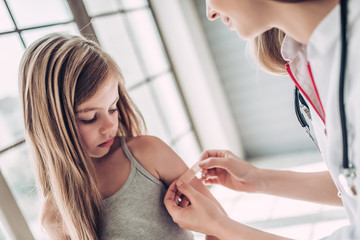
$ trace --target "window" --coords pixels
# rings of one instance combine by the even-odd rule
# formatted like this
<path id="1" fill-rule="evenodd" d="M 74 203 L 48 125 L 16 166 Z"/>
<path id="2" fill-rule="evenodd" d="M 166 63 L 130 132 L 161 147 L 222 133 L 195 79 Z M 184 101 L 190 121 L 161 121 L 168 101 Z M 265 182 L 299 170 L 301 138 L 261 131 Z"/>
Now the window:
<path id="1" fill-rule="evenodd" d="M 200 151 L 199 143 L 193 126 L 191 122 L 163 43 L 149 3 L 145 0 L 86 0 L 82 1 L 70 0 L 35 0 L 31 1 L 9 0 L 0 0 L 0 87 L 0 169 L 35 239 L 45 239 L 39 225 L 39 203 L 37 195 L 30 161 L 24 140 L 22 117 L 18 96 L 17 79 L 19 62 L 25 48 L 38 38 L 51 32 L 64 32 L 72 34 L 82 33 L 86 36 L 90 35 L 97 40 L 106 51 L 111 54 L 122 70 L 129 93 L 143 114 L 148 127 L 149 133 L 159 137 L 168 144 L 190 165 L 198 158 Z M 0 213 L 0 239 L 7 239 L 7 234 L 11 235 L 7 226 L 6 219 Z"/>
<path id="2" fill-rule="evenodd" d="M 104 1 L 96 0 L 85 0 L 84 3 L 92 20 L 92 25 L 98 38 L 99 42 L 106 51 L 111 54 L 122 70 L 130 95 L 137 105 L 142 113 L 148 126 L 149 134 L 157 136 L 172 146 L 189 165 L 200 155 L 199 146 L 195 132 L 190 121 L 175 79 L 171 64 L 170 64 L 160 35 L 150 7 L 148 2 L 144 0 L 129 0 L 125 1 L 107 0 L 105 5 Z M 186 143 L 195 147 L 185 148 Z"/>

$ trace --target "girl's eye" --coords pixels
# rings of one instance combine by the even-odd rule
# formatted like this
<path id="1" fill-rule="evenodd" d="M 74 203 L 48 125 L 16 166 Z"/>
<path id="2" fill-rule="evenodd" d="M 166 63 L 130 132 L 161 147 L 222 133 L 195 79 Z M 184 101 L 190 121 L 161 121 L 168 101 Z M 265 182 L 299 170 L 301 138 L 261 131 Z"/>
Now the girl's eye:
<path id="1" fill-rule="evenodd" d="M 112 109 L 111 110 L 110 108 L 109 113 L 112 113 L 110 114 L 117 112 L 119 110 L 116 108 Z"/>
<path id="2" fill-rule="evenodd" d="M 90 124 L 94 123 L 97 119 L 96 114 L 92 119 L 88 120 L 79 120 L 83 123 L 86 124 Z"/>

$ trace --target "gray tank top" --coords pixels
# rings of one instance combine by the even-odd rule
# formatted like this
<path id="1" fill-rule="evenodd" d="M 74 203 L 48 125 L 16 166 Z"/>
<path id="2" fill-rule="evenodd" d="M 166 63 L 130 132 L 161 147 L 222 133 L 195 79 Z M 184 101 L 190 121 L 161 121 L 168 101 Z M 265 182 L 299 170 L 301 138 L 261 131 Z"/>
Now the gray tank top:
<path id="1" fill-rule="evenodd" d="M 182 240 L 193 239 L 193 234 L 189 231 L 182 229 L 174 222 L 168 213 L 163 203 L 163 199 L 167 189 L 163 183 L 148 172 L 140 164 L 134 157 L 127 146 L 123 136 L 121 139 L 121 145 L 127 157 L 131 163 L 130 174 L 124 185 L 113 195 L 103 200 L 104 215 L 103 216 L 103 229 L 101 237 L 102 240 L 111 240 L 152 239 L 157 240 L 161 239 Z"/>

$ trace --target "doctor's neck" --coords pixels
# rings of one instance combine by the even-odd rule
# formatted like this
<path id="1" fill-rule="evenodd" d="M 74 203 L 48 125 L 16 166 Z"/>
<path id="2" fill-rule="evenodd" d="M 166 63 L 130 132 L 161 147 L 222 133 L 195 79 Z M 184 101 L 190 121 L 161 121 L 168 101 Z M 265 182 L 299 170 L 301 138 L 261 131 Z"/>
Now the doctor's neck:
<path id="1" fill-rule="evenodd" d="M 276 12 L 273 23 L 274 27 L 279 28 L 287 34 L 299 42 L 307 45 L 312 34 L 316 28 L 320 23 L 336 6 L 339 2 L 339 0 L 316 0 L 314 1 L 305 1 L 297 3 L 287 3 L 274 1 L 273 4 L 278 5 L 276 8 Z"/>

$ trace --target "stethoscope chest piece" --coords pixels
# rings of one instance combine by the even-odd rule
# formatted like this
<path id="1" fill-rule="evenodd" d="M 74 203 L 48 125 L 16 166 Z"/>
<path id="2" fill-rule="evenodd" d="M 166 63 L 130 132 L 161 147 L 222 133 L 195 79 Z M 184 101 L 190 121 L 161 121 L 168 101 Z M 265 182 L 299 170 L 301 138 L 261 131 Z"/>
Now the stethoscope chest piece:
<path id="1" fill-rule="evenodd" d="M 342 187 L 348 195 L 353 196 L 353 197 L 357 196 L 357 189 L 355 185 L 356 173 L 355 168 L 352 166 L 348 167 L 350 168 L 343 168 L 341 174 L 339 174 L 339 181 Z"/>

